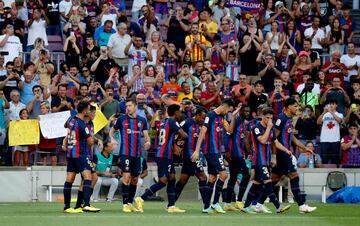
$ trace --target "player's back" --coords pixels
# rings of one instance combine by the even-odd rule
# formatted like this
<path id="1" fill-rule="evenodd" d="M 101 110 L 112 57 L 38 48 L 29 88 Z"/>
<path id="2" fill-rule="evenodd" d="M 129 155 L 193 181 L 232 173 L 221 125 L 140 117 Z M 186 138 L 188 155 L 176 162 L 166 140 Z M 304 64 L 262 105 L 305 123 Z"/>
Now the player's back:
<path id="1" fill-rule="evenodd" d="M 204 151 L 203 149 L 204 154 L 221 154 L 221 147 L 223 144 L 223 126 L 224 128 L 223 116 L 217 114 L 213 111 L 211 111 L 207 113 L 207 114 L 203 125 L 207 127 L 207 132 L 205 136 Z"/>
<path id="2" fill-rule="evenodd" d="M 285 113 L 281 113 L 275 123 L 275 128 L 279 130 L 280 132 L 279 136 L 277 138 L 280 143 L 289 150 L 291 150 L 292 134 L 293 123 L 293 119 L 292 118 L 287 116 Z"/>
<path id="3" fill-rule="evenodd" d="M 188 135 L 185 141 L 184 149 L 183 154 L 183 158 L 186 159 L 192 158 L 191 157 L 192 155 L 195 150 L 198 137 L 199 134 L 201 129 L 201 126 L 198 122 L 197 124 L 193 118 L 189 118 L 182 123 L 181 122 L 181 126 L 184 131 Z"/>
<path id="4" fill-rule="evenodd" d="M 160 129 L 158 139 L 158 146 L 156 154 L 156 157 L 160 158 L 164 158 L 173 159 L 173 141 L 175 133 L 180 129 L 180 126 L 176 120 L 172 118 L 168 118 L 166 119 L 160 123 Z"/>
<path id="5" fill-rule="evenodd" d="M 235 119 L 235 127 L 233 132 L 231 136 L 231 156 L 234 157 L 244 157 L 245 153 L 245 129 L 246 131 L 245 122 L 240 118 L 242 117 L 238 116 Z"/>
<path id="6" fill-rule="evenodd" d="M 89 130 L 85 122 L 81 119 L 76 116 L 75 116 L 68 121 L 68 133 L 67 138 L 68 136 L 66 155 L 69 158 L 74 158 L 87 157 L 88 155 L 87 143 L 87 139 L 90 135 Z"/>

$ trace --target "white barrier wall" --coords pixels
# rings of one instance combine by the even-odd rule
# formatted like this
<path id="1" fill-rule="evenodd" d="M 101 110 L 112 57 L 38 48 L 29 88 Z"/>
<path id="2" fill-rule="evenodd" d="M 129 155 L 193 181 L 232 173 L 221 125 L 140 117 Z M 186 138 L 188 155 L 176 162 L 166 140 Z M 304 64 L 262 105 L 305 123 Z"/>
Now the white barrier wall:
<path id="1" fill-rule="evenodd" d="M 46 189 L 43 185 L 63 185 L 66 175 L 66 167 L 49 167 L 36 166 L 29 168 L 0 168 L 0 202 L 17 202 L 40 201 L 46 201 Z M 326 185 L 327 174 L 332 171 L 340 171 L 345 173 L 347 177 L 347 186 L 360 186 L 360 169 L 299 169 L 301 190 L 304 190 L 307 195 L 308 199 L 320 201 L 321 197 L 322 187 Z M 195 178 L 191 178 L 182 195 L 182 198 L 195 200 L 198 198 L 197 185 Z M 153 183 L 153 179 L 157 176 L 156 166 L 150 165 L 149 168 L 149 174 L 145 179 L 143 189 L 147 188 L 149 185 Z M 63 197 L 61 188 L 53 188 L 53 201 L 56 201 L 58 197 Z M 74 184 L 79 185 L 80 177 L 78 176 Z M 332 192 L 327 188 L 327 196 L 329 196 Z M 159 194 L 166 198 L 164 190 Z M 73 197 L 77 197 L 75 195 L 76 190 L 75 188 Z M 177 172 L 179 173 L 181 169 L 177 168 Z"/>

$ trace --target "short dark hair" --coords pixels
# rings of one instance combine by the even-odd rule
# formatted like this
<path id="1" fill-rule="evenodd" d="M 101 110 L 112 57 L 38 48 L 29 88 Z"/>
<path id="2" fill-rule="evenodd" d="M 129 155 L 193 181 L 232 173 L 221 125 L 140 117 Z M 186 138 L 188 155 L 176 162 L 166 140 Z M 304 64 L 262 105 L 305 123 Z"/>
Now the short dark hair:
<path id="1" fill-rule="evenodd" d="M 14 66 L 14 65 L 13 61 L 8 61 L 5 66 L 6 66 L 6 67 L 10 65 L 13 66 Z"/>
<path id="2" fill-rule="evenodd" d="M 83 111 L 89 107 L 89 102 L 87 101 L 82 100 L 77 106 L 77 111 L 78 113 L 82 113 Z"/>
<path id="3" fill-rule="evenodd" d="M 207 113 L 207 109 L 205 109 L 205 108 L 201 106 L 197 106 L 195 110 L 195 115 L 201 115 L 203 111 L 204 112 Z"/>
<path id="4" fill-rule="evenodd" d="M 137 102 L 135 98 L 127 98 L 126 100 L 126 104 L 128 102 L 132 102 L 136 107 L 137 103 Z"/>
<path id="5" fill-rule="evenodd" d="M 92 111 L 96 111 L 96 107 L 94 105 L 90 105 L 90 109 L 91 113 Z"/>
<path id="6" fill-rule="evenodd" d="M 26 71 L 26 69 L 27 71 L 30 66 L 34 66 L 35 64 L 33 62 L 29 61 L 30 62 L 26 62 L 23 67 L 25 72 Z"/>
<path id="7" fill-rule="evenodd" d="M 32 89 L 32 91 L 33 93 L 35 89 L 38 88 L 40 88 L 43 92 L 43 88 L 39 85 L 34 85 Z"/>
<path id="8" fill-rule="evenodd" d="M 230 107 L 234 107 L 235 105 L 234 101 L 231 99 L 226 99 L 222 101 L 221 105 L 226 105 Z"/>
<path id="9" fill-rule="evenodd" d="M 65 87 L 67 90 L 67 84 L 63 83 L 62 83 L 58 85 L 58 89 L 59 91 L 60 87 Z"/>
<path id="10" fill-rule="evenodd" d="M 180 106 L 176 104 L 171 104 L 173 105 L 168 106 L 167 110 L 168 116 L 172 117 L 173 116 L 175 115 L 175 112 L 180 110 Z"/>
<path id="11" fill-rule="evenodd" d="M 297 103 L 295 99 L 291 98 L 289 98 L 285 100 L 284 105 L 285 108 L 290 107 L 288 106 L 293 105 Z"/>
<path id="12" fill-rule="evenodd" d="M 327 104 L 333 104 L 333 103 L 337 104 L 338 103 L 336 99 L 332 98 L 330 98 L 329 100 L 328 98 Z"/>

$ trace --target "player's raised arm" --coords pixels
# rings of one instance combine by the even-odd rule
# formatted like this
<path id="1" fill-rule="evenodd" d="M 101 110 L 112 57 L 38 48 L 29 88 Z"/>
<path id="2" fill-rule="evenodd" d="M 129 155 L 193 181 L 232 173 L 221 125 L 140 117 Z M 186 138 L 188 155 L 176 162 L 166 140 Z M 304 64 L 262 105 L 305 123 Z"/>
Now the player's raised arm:
<path id="1" fill-rule="evenodd" d="M 262 135 L 257 137 L 257 139 L 260 143 L 265 144 L 266 144 L 270 135 L 271 131 L 271 130 L 273 126 L 272 120 L 268 120 L 266 130 L 264 134 Z M 260 132 L 258 128 L 256 128 L 254 129 L 255 135 L 261 134 L 260 133 Z"/>
<path id="2" fill-rule="evenodd" d="M 235 128 L 236 116 L 238 116 L 239 112 L 241 108 L 241 105 L 232 113 L 231 120 L 230 124 L 226 123 L 224 123 L 224 127 L 226 131 L 227 132 L 231 134 L 232 134 Z"/>
<path id="3" fill-rule="evenodd" d="M 292 140 L 294 144 L 298 147 L 299 147 L 302 152 L 308 152 L 313 153 L 313 151 L 309 148 L 308 148 L 298 140 L 294 134 L 292 134 Z"/>

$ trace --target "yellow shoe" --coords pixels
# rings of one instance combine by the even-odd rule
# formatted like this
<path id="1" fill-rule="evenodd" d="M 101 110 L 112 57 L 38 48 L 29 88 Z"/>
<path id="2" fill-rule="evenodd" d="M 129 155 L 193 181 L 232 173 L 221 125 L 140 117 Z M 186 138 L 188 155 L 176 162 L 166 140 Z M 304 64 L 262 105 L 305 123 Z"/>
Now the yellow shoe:
<path id="1" fill-rule="evenodd" d="M 83 212 L 82 209 L 78 208 L 76 209 L 72 208 L 68 208 L 66 209 L 62 212 L 67 213 L 74 214 L 78 213 L 82 213 Z"/>
<path id="2" fill-rule="evenodd" d="M 244 203 L 242 202 L 236 202 L 234 206 L 235 208 L 239 210 L 243 209 L 244 205 Z"/>
<path id="3" fill-rule="evenodd" d="M 130 208 L 132 212 L 140 212 L 135 206 L 131 205 L 129 205 Z"/>
<path id="4" fill-rule="evenodd" d="M 231 205 L 224 205 L 223 209 L 226 211 L 237 211 L 239 210 L 235 207 Z"/>
<path id="5" fill-rule="evenodd" d="M 126 205 L 123 205 L 122 211 L 126 213 L 131 213 L 132 212 L 131 208 L 128 204 L 124 204 Z"/>
<path id="6" fill-rule="evenodd" d="M 167 210 L 168 213 L 182 213 L 186 212 L 186 211 L 177 207 L 173 206 L 172 207 L 168 207 Z"/>
<path id="7" fill-rule="evenodd" d="M 98 212 L 101 210 L 98 208 L 96 208 L 92 206 L 85 206 L 81 209 L 85 212 Z"/>
<path id="8" fill-rule="evenodd" d="M 137 210 L 142 213 L 143 212 L 143 208 L 144 202 L 141 198 L 142 197 L 137 197 L 135 198 L 136 206 Z"/>

